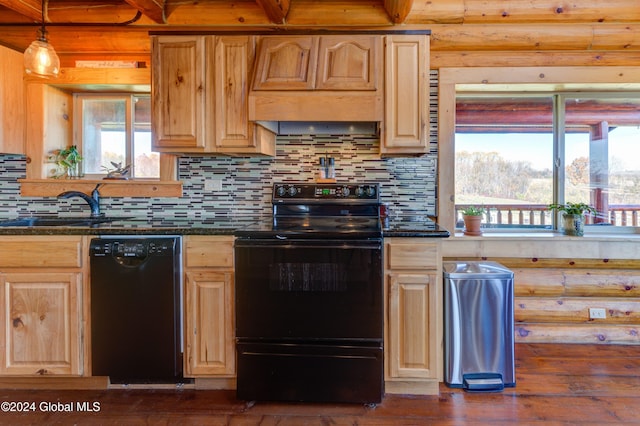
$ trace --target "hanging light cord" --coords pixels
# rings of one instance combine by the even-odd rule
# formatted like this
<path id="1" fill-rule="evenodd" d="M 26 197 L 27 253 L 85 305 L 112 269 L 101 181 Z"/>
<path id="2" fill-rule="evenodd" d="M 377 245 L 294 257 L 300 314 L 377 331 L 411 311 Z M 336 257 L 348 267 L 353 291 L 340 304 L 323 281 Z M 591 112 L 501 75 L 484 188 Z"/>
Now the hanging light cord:
<path id="1" fill-rule="evenodd" d="M 45 0 L 42 0 L 41 15 L 42 17 L 41 22 L 41 26 L 40 31 L 39 29 L 40 35 L 39 40 L 45 42 L 47 41 L 46 37 L 45 18 Z"/>

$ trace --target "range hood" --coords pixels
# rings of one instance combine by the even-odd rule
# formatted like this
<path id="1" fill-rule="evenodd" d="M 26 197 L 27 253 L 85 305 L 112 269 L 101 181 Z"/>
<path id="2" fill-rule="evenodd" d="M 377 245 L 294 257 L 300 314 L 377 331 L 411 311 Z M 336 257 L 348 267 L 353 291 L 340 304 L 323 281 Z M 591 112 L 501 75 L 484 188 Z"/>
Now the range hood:
<path id="1" fill-rule="evenodd" d="M 257 51 L 255 67 L 248 98 L 248 117 L 250 121 L 267 122 L 377 122 L 383 121 L 384 109 L 381 39 L 379 35 L 345 35 L 310 36 L 284 36 L 262 37 Z"/>
<path id="2" fill-rule="evenodd" d="M 308 122 L 378 122 L 383 121 L 384 112 L 382 95 L 354 92 L 295 91 L 252 91 L 249 96 L 249 121 L 278 122 L 293 122 L 297 121 Z"/>
<path id="3" fill-rule="evenodd" d="M 266 124 L 271 130 L 280 135 L 373 135 L 379 134 L 379 123 L 375 122 L 348 122 L 344 121 L 322 122 L 290 121 L 282 121 L 275 123 L 270 123 Z"/>

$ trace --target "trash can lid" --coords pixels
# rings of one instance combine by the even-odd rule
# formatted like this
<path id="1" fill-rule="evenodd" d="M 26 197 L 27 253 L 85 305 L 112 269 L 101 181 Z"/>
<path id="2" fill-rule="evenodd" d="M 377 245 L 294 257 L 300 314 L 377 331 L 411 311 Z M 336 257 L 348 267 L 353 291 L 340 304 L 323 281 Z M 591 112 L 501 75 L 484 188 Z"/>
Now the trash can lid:
<path id="1" fill-rule="evenodd" d="M 499 263 L 491 261 L 447 261 L 443 263 L 443 271 L 445 276 L 449 278 L 513 278 L 513 272 Z"/>

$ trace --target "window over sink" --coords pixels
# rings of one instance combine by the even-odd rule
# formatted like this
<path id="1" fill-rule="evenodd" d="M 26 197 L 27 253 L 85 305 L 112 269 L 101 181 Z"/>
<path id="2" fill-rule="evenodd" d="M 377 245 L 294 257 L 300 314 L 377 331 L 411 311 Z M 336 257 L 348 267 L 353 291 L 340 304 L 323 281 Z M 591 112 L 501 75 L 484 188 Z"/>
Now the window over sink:
<path id="1" fill-rule="evenodd" d="M 86 177 L 93 178 L 101 178 L 119 167 L 130 166 L 129 176 L 139 178 L 160 178 L 160 154 L 151 150 L 151 100 L 149 94 L 96 94 L 78 93 L 74 95 L 75 109 L 79 115 L 76 125 L 77 145 L 81 147 L 83 158 L 83 170 Z"/>
<path id="2" fill-rule="evenodd" d="M 146 178 L 140 177 L 128 180 L 116 180 L 104 181 L 105 173 L 94 176 L 85 176 L 79 179 L 52 179 L 50 172 L 50 153 L 73 144 L 79 145 L 77 131 L 81 114 L 76 108 L 74 94 L 91 94 L 104 97 L 115 94 L 127 96 L 132 95 L 148 95 L 150 91 L 151 74 L 149 68 L 115 69 L 63 68 L 58 78 L 54 81 L 26 76 L 24 80 L 26 86 L 25 103 L 30 112 L 29 118 L 30 124 L 25 130 L 25 153 L 27 157 L 26 177 L 20 180 L 20 195 L 30 197 L 54 197 L 63 191 L 76 190 L 90 194 L 97 183 L 101 183 L 100 194 L 106 197 L 182 197 L 182 182 L 177 179 L 177 156 L 169 153 L 159 153 L 160 170 L 159 178 Z"/>

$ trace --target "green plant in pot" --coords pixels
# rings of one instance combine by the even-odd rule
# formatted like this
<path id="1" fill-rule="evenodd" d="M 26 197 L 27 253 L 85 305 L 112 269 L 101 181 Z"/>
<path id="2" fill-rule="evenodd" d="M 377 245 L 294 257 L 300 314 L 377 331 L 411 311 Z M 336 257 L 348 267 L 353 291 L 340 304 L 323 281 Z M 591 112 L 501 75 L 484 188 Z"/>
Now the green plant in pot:
<path id="1" fill-rule="evenodd" d="M 482 235 L 481 226 L 482 218 L 487 209 L 480 207 L 473 206 L 469 206 L 462 211 L 465 228 L 463 232 L 465 235 L 476 236 Z"/>
<path id="2" fill-rule="evenodd" d="M 58 169 L 54 177 L 59 178 L 65 176 L 72 178 L 76 178 L 80 176 L 81 172 L 80 167 L 80 163 L 83 159 L 76 145 L 73 145 L 66 148 L 56 151 L 55 161 Z"/>
<path id="3" fill-rule="evenodd" d="M 549 209 L 563 212 L 562 218 L 563 224 L 563 232 L 565 235 L 576 236 L 584 236 L 584 229 L 585 213 L 596 214 L 596 209 L 584 203 L 575 203 L 569 202 L 565 204 L 549 204 Z"/>

